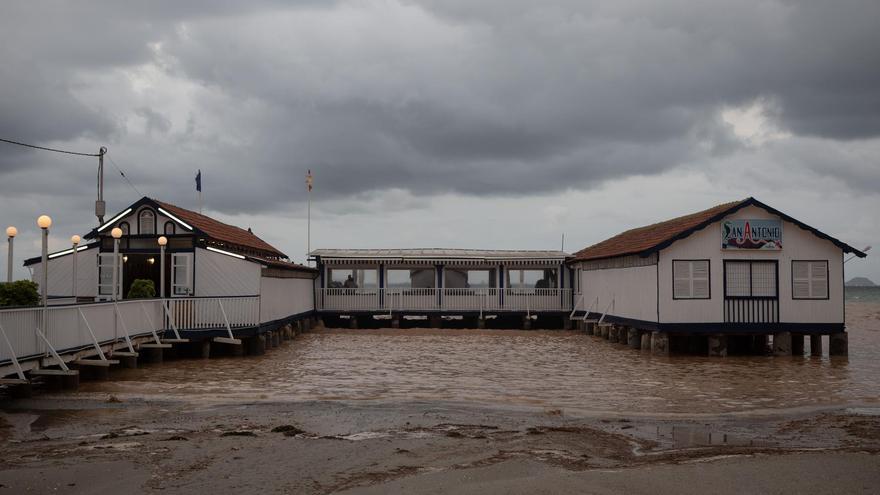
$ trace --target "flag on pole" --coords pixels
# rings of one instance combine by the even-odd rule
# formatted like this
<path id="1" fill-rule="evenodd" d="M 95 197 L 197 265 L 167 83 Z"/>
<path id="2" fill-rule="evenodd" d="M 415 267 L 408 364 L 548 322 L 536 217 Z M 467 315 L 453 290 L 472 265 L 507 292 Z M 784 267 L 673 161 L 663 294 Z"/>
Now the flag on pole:
<path id="1" fill-rule="evenodd" d="M 313 177 L 310 169 L 309 168 L 308 173 L 306 179 L 307 187 L 309 192 L 311 192 L 313 187 Z"/>
<path id="2" fill-rule="evenodd" d="M 201 180 L 201 173 L 200 168 L 195 178 L 196 185 L 196 189 L 199 193 L 200 192 L 202 191 Z"/>

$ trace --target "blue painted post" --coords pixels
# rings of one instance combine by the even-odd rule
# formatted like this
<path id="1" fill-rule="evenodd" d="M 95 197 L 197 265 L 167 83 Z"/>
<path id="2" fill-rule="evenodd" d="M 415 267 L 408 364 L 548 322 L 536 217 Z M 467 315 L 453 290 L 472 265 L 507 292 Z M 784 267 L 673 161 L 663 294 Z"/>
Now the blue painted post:
<path id="1" fill-rule="evenodd" d="M 380 308 L 384 308 L 384 290 L 385 286 L 384 273 L 384 264 L 380 263 L 378 266 L 378 271 L 379 305 Z"/>
<path id="2" fill-rule="evenodd" d="M 505 286 L 504 282 L 505 278 L 505 268 L 503 264 L 499 266 L 499 308 L 503 309 L 504 305 L 504 299 L 503 294 Z"/>
<path id="3" fill-rule="evenodd" d="M 443 273 L 444 265 L 435 265 L 436 271 L 438 292 L 437 290 L 437 300 L 438 308 L 442 309 L 443 307 L 442 288 L 443 290 Z"/>

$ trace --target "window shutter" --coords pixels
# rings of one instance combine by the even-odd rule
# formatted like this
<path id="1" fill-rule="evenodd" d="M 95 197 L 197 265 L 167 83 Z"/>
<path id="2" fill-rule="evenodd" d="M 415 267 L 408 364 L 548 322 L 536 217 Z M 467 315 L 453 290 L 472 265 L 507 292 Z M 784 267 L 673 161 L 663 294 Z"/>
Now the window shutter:
<path id="1" fill-rule="evenodd" d="M 709 260 L 692 261 L 692 297 L 695 298 L 707 299 L 710 297 L 709 276 Z"/>
<path id="2" fill-rule="evenodd" d="M 823 299 L 828 297 L 827 262 L 814 262 L 810 264 L 811 298 L 821 298 Z"/>
<path id="3" fill-rule="evenodd" d="M 684 261 L 673 261 L 673 284 L 674 298 L 692 298 L 691 287 L 691 266 L 690 262 Z"/>
<path id="4" fill-rule="evenodd" d="M 828 266 L 827 261 L 818 261 L 814 262 L 804 261 L 793 261 L 792 266 L 792 284 L 793 290 L 792 297 L 795 299 L 824 299 L 828 297 Z"/>
<path id="5" fill-rule="evenodd" d="M 726 284 L 725 293 L 727 296 L 740 297 L 746 297 L 751 296 L 751 267 L 749 262 L 728 262 L 725 264 L 726 272 Z"/>

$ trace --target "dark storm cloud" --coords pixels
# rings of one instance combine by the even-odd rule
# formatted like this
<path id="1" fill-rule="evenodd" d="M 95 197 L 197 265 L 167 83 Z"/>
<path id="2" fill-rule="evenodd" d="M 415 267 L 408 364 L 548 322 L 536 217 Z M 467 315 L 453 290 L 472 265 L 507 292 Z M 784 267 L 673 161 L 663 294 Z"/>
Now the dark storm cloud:
<path id="1" fill-rule="evenodd" d="M 313 169 L 321 198 L 349 197 L 367 190 L 402 188 L 420 195 L 452 191 L 476 195 L 516 195 L 588 187 L 616 177 L 657 173 L 733 153 L 743 146 L 719 117 L 721 108 L 769 100 L 782 131 L 831 141 L 876 138 L 880 132 L 880 42 L 878 2 L 691 2 L 427 0 L 403 2 L 37 2 L 13 4 L 0 21 L 0 135 L 41 143 L 64 142 L 91 149 L 105 143 L 143 193 L 187 204 L 193 200 L 191 174 L 201 168 L 212 207 L 224 211 L 266 212 L 302 197 L 305 170 Z M 0 157 L 3 176 L 14 169 L 54 170 L 55 163 L 36 154 L 4 149 Z M 862 189 L 871 168 L 855 164 L 834 173 Z M 91 163 L 58 187 L 93 187 Z M 134 194 L 117 178 L 117 188 L 107 194 L 123 202 Z M 36 193 L 25 179 L 16 194 Z"/>

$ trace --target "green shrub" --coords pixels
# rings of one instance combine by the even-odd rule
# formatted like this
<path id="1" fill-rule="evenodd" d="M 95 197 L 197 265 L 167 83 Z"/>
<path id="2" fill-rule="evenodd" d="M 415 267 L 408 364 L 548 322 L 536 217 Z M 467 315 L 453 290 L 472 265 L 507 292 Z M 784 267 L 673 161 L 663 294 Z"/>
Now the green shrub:
<path id="1" fill-rule="evenodd" d="M 156 291 L 154 282 L 152 280 L 144 279 L 135 279 L 130 288 L 127 298 L 133 299 L 136 298 L 152 298 L 156 296 Z"/>
<path id="2" fill-rule="evenodd" d="M 40 304 L 40 296 L 37 283 L 27 280 L 20 280 L 10 283 L 0 283 L 0 307 L 9 306 L 34 306 Z"/>

